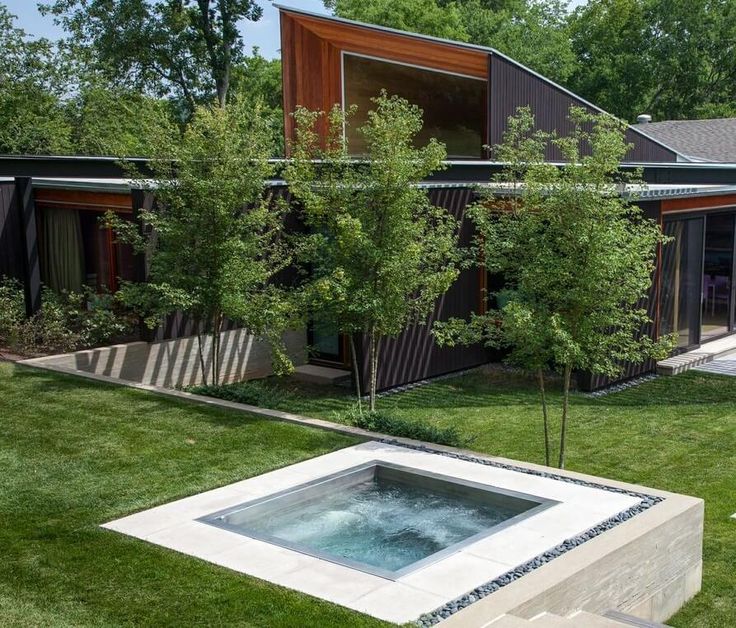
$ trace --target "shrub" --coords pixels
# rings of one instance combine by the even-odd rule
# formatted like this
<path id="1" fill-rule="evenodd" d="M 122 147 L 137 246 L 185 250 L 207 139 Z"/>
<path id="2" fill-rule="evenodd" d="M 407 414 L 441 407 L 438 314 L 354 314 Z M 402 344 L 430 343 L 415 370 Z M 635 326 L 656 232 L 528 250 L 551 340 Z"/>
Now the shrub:
<path id="1" fill-rule="evenodd" d="M 359 412 L 357 407 L 341 415 L 341 419 L 355 426 L 366 430 L 445 445 L 459 447 L 467 445 L 471 439 L 462 437 L 455 426 L 441 427 L 429 422 L 417 419 L 409 419 L 387 413 L 385 411 Z"/>
<path id="2" fill-rule="evenodd" d="M 290 393 L 277 386 L 271 386 L 259 380 L 254 380 L 221 385 L 198 385 L 185 388 L 187 392 L 260 407 L 275 409 L 286 406 L 291 397 Z"/>
<path id="3" fill-rule="evenodd" d="M 65 352 L 100 345 L 115 337 L 130 332 L 132 325 L 126 316 L 116 310 L 113 297 L 107 293 L 99 295 L 87 288 L 84 293 L 66 293 L 59 295 L 48 289 L 43 289 L 41 309 L 31 317 L 26 317 L 23 288 L 15 279 L 0 279 L 0 344 L 22 355 L 32 355 L 42 353 Z"/>

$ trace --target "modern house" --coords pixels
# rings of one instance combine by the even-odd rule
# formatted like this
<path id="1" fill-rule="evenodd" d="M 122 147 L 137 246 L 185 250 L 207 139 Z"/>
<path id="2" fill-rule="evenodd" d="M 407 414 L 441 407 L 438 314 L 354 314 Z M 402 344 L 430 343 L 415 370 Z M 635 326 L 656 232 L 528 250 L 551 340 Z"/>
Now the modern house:
<path id="1" fill-rule="evenodd" d="M 507 120 L 521 106 L 531 106 L 539 128 L 564 135 L 570 128 L 567 116 L 571 104 L 600 112 L 596 106 L 493 49 L 439 39 L 280 7 L 286 140 L 294 133 L 290 114 L 298 105 L 326 111 L 334 105 L 358 105 L 358 125 L 368 109 L 369 99 L 385 89 L 418 105 L 424 110 L 424 139 L 435 136 L 448 146 L 448 168 L 424 182 L 432 201 L 462 220 L 461 239 L 468 243 L 473 231 L 463 212 L 477 194 L 477 187 L 503 168 L 489 159 L 485 146 L 500 143 Z M 630 126 L 626 138 L 634 145 L 622 167 L 641 168 L 647 185 L 636 202 L 674 238 L 659 254 L 653 286 L 647 303 L 653 322 L 647 332 L 654 336 L 675 331 L 679 334 L 678 352 L 735 333 L 736 163 L 707 162 L 652 132 L 654 124 Z M 74 258 L 86 283 L 115 289 L 117 279 L 142 279 L 143 269 L 126 248 L 115 244 L 110 235 L 88 227 L 95 214 L 110 209 L 135 221 L 137 209 L 152 202 L 151 196 L 130 188 L 114 158 L 0 158 L 0 198 L 0 273 L 21 278 L 26 286 L 29 310 L 37 307 L 41 281 L 57 287 L 69 279 L 55 267 Z M 429 325 L 419 325 L 384 346 L 379 388 L 387 388 L 476 366 L 499 358 L 483 347 L 440 348 L 434 344 Z M 477 270 L 466 270 L 436 306 L 432 320 L 467 316 L 486 307 L 491 278 Z M 348 341 L 325 328 L 308 331 L 313 363 L 349 371 Z M 183 319 L 174 317 L 156 334 L 158 339 L 183 337 L 193 332 Z M 654 364 L 624 365 L 623 379 L 654 369 Z M 581 386 L 594 389 L 611 382 L 604 378 L 580 376 Z M 550 148 L 546 158 L 556 163 L 562 156 Z M 359 137 L 350 137 L 350 145 L 361 151 Z M 63 207 L 66 217 L 54 215 Z"/>

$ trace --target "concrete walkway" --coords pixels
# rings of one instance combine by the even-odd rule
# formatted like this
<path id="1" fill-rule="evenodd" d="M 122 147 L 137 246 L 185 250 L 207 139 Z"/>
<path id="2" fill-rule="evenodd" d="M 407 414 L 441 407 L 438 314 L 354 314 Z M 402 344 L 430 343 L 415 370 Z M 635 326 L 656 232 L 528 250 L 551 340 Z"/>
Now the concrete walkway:
<path id="1" fill-rule="evenodd" d="M 696 349 L 682 353 L 658 362 L 656 370 L 659 375 L 675 375 L 697 367 L 711 363 L 716 359 L 728 356 L 736 353 L 736 334 L 720 339 L 705 343 Z"/>
<path id="2" fill-rule="evenodd" d="M 723 375 L 736 376 L 736 355 L 734 353 L 718 357 L 707 363 L 693 368 L 693 370 L 703 372 L 719 374 Z"/>

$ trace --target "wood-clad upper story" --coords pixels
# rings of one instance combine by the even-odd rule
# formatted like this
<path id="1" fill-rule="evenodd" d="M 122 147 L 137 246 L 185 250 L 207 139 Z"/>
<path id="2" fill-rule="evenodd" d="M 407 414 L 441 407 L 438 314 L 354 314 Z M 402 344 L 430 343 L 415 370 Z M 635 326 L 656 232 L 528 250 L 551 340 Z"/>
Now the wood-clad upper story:
<path id="1" fill-rule="evenodd" d="M 280 7 L 283 99 L 287 145 L 294 132 L 291 114 L 299 104 L 312 110 L 328 111 L 335 105 L 358 105 L 358 114 L 352 126 L 359 126 L 364 119 L 370 97 L 378 95 L 381 88 L 404 97 L 422 107 L 425 117 L 425 134 L 432 134 L 446 143 L 450 160 L 487 158 L 482 146 L 500 144 L 508 117 L 514 115 L 518 107 L 528 105 L 532 108 L 538 128 L 564 135 L 570 128 L 568 113 L 571 105 L 582 106 L 594 112 L 601 111 L 597 107 L 492 49 L 443 40 Z M 678 162 L 678 153 L 630 127 L 626 139 L 635 146 L 625 158 L 630 162 Z M 553 147 L 546 154 L 549 160 L 559 160 L 561 156 Z M 351 147 L 359 143 L 359 137 L 349 137 Z"/>

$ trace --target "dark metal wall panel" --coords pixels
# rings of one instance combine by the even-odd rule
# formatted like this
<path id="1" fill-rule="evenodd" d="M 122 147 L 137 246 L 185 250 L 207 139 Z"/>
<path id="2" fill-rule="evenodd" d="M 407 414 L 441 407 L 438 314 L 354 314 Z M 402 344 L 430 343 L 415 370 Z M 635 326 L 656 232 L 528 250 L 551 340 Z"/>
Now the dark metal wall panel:
<path id="1" fill-rule="evenodd" d="M 442 348 L 437 346 L 431 333 L 432 323 L 437 320 L 446 320 L 451 317 L 468 318 L 471 312 L 478 310 L 480 299 L 479 269 L 470 269 L 462 272 L 459 278 L 446 294 L 440 299 L 425 325 L 413 325 L 396 339 L 384 340 L 380 352 L 380 365 L 377 389 L 385 389 L 439 375 L 473 367 L 489 361 L 489 352 L 481 346 Z M 445 208 L 462 221 L 461 234 L 461 244 L 468 244 L 472 238 L 473 226 L 465 216 L 466 207 L 474 198 L 474 190 L 467 188 L 432 189 L 429 196 L 434 204 Z M 362 390 L 368 390 L 368 346 L 365 340 L 362 345 Z"/>
<path id="2" fill-rule="evenodd" d="M 516 113 L 518 107 L 529 106 L 534 114 L 537 126 L 540 130 L 555 131 L 560 137 L 569 134 L 573 127 L 567 117 L 571 106 L 579 106 L 595 111 L 584 102 L 522 67 L 498 55 L 492 54 L 490 63 L 489 114 L 489 133 L 491 145 L 499 144 L 502 140 L 508 118 Z M 676 161 L 676 154 L 629 128 L 626 139 L 635 146 L 626 156 L 626 161 L 645 162 L 663 162 Z M 555 161 L 563 160 L 560 151 L 554 147 L 548 147 L 546 158 Z"/>
<path id="3" fill-rule="evenodd" d="M 656 361 L 649 360 L 638 364 L 627 362 L 623 364 L 621 373 L 614 377 L 585 373 L 578 374 L 577 380 L 579 388 L 588 391 L 596 390 L 646 374 L 654 371 L 656 367 Z M 655 339 L 658 333 L 658 320 L 660 316 L 659 307 L 659 285 L 661 270 L 661 262 L 659 258 L 647 298 L 640 301 L 637 306 L 641 308 L 646 307 L 649 318 L 652 322 L 646 326 L 641 332 Z M 660 201 L 640 201 L 638 204 L 647 218 L 660 222 L 661 206 Z"/>
<path id="4" fill-rule="evenodd" d="M 0 182 L 0 277 L 4 276 L 13 278 L 22 281 L 24 276 L 23 249 L 21 237 L 21 229 L 18 218 L 16 187 L 14 182 Z"/>

